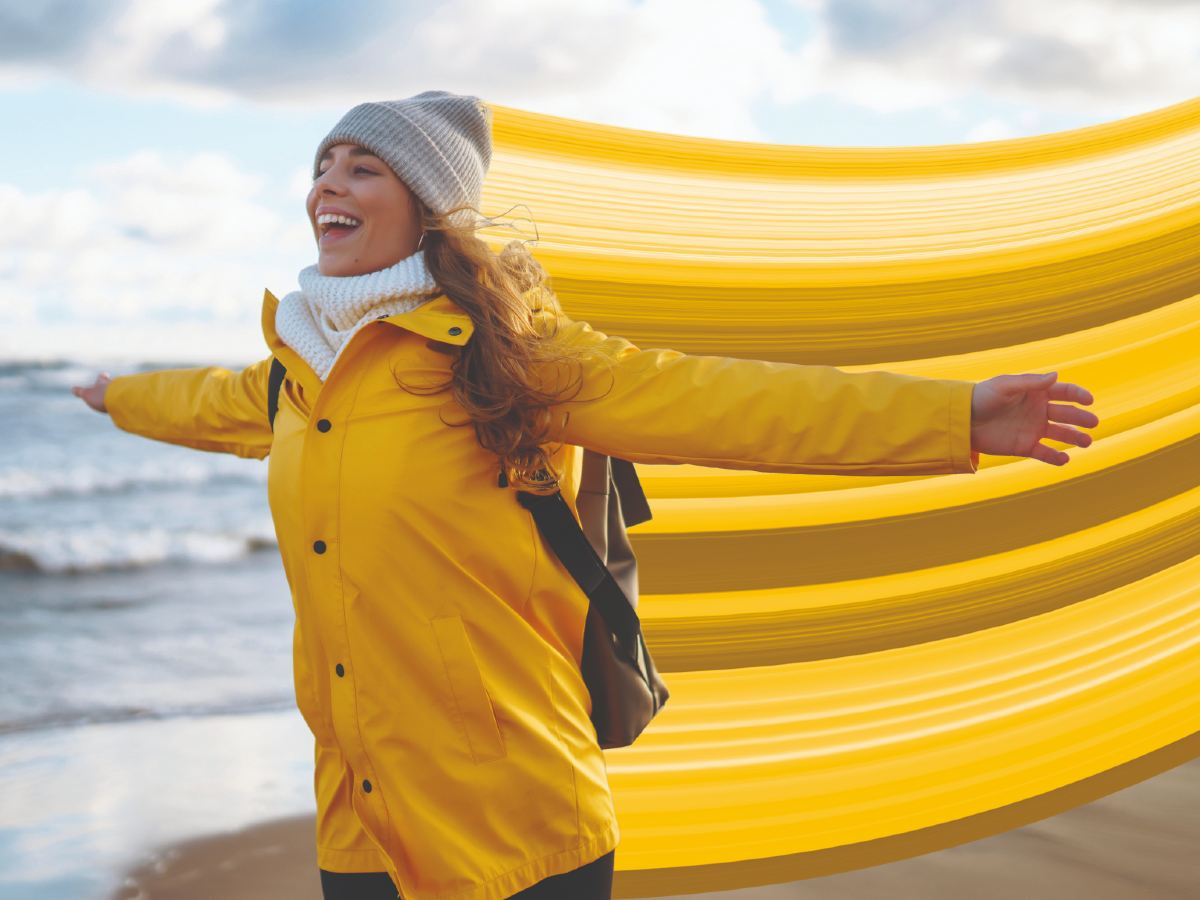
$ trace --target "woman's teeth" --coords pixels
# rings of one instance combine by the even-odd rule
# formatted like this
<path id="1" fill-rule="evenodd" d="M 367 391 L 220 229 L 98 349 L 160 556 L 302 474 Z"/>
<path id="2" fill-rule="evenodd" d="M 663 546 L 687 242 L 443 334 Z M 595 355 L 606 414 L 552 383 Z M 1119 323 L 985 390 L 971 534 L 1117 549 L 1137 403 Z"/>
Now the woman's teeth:
<path id="1" fill-rule="evenodd" d="M 335 214 L 323 214 L 317 217 L 317 225 L 330 224 L 338 224 L 347 225 L 353 227 L 358 226 L 362 222 L 352 217 Z"/>

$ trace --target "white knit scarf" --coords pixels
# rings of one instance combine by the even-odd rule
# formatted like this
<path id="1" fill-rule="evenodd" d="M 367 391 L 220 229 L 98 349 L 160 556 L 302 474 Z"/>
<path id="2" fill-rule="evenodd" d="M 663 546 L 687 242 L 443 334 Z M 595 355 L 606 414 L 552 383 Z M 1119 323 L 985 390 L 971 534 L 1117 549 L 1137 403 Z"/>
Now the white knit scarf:
<path id="1" fill-rule="evenodd" d="M 427 267 L 422 249 L 389 267 L 355 276 L 328 276 L 320 274 L 315 264 L 301 270 L 297 278 L 301 288 L 282 297 L 276 312 L 275 326 L 278 336 L 307 362 L 323 382 L 352 336 L 364 325 L 377 318 L 411 310 L 427 302 L 439 293 L 437 285 Z"/>

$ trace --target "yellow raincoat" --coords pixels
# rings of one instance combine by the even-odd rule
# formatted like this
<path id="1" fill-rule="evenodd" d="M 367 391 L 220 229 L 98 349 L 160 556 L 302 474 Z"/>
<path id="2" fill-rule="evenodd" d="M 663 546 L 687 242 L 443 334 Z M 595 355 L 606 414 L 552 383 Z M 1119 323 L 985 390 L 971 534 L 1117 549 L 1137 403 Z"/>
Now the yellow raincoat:
<path id="1" fill-rule="evenodd" d="M 111 380 L 105 400 L 113 422 L 123 430 L 175 444 L 261 459 L 269 455 L 268 498 L 295 612 L 294 667 L 296 702 L 315 739 L 316 840 L 319 866 L 332 871 L 388 871 L 405 900 L 500 900 L 552 875 L 582 866 L 618 846 L 619 833 L 603 755 L 590 720 L 590 696 L 579 672 L 587 598 L 547 545 L 511 487 L 498 486 L 499 460 L 479 447 L 472 426 L 448 427 L 467 418 L 449 394 L 412 394 L 398 386 L 443 382 L 452 359 L 435 342 L 463 346 L 474 332 L 471 318 L 444 294 L 416 309 L 369 323 L 353 336 L 324 383 L 274 332 L 277 299 L 267 290 L 261 316 L 266 345 L 288 369 L 273 433 L 266 417 L 269 356 L 239 372 L 208 366 L 125 375 Z M 583 388 L 555 420 L 556 466 L 572 510 L 583 446 L 639 463 L 682 463 L 773 472 L 913 475 L 975 472 L 979 458 L 969 445 L 972 382 L 682 353 L 667 349 L 644 350 L 559 313 L 559 332 L 567 341 L 601 350 L 583 364 Z"/>

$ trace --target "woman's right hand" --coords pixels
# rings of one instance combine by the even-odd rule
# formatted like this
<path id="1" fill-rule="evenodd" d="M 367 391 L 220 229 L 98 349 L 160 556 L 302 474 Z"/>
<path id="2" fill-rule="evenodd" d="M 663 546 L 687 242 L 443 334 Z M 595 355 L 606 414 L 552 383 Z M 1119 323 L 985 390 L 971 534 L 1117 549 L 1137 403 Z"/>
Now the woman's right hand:
<path id="1" fill-rule="evenodd" d="M 104 372 L 98 375 L 94 383 L 90 386 L 72 386 L 71 390 L 75 395 L 80 397 L 93 409 L 102 413 L 107 413 L 107 408 L 105 404 L 105 395 L 111 379 L 108 373 Z"/>

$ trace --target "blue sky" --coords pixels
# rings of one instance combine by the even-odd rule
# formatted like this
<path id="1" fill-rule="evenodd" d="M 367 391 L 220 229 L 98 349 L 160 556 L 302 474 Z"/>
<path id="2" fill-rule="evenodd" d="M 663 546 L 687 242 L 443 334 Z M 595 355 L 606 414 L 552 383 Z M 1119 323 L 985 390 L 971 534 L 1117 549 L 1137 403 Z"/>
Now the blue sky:
<path id="1" fill-rule="evenodd" d="M 879 0 L 572 0 L 443 0 L 437 4 L 240 0 L 27 1 L 0 9 L 0 115 L 7 124 L 0 160 L 0 358 L 62 357 L 102 360 L 169 358 L 244 364 L 262 355 L 258 318 L 262 289 L 293 290 L 296 272 L 315 258 L 302 207 L 312 149 L 341 113 L 361 100 L 397 98 L 435 87 L 541 112 L 679 134 L 820 146 L 889 146 L 967 143 L 1073 129 L 1158 108 L 1194 97 L 1200 65 L 1200 3 L 1190 0 L 908 0 L 902 3 Z"/>

